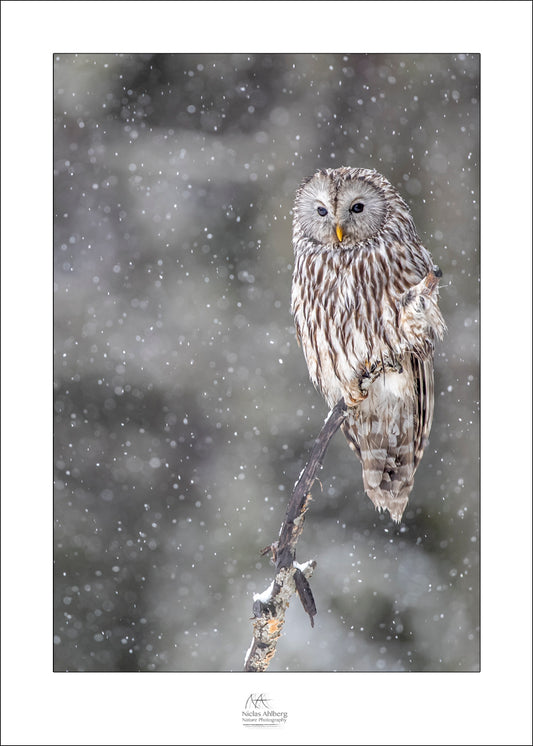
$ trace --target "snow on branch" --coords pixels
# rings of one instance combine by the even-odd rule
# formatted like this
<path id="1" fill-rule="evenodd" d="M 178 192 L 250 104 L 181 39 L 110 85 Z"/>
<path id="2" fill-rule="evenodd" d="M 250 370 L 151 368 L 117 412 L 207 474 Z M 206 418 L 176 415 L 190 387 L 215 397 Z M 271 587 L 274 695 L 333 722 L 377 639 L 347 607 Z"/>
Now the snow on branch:
<path id="1" fill-rule="evenodd" d="M 316 609 L 309 582 L 316 564 L 314 560 L 301 565 L 295 561 L 295 547 L 303 528 L 304 517 L 311 498 L 310 492 L 330 440 L 340 426 L 345 416 L 346 406 L 342 398 L 330 412 L 314 444 L 308 461 L 294 487 L 280 532 L 279 540 L 262 551 L 262 555 L 272 550 L 272 557 L 276 567 L 276 577 L 264 593 L 253 595 L 253 639 L 245 657 L 245 671 L 252 672 L 266 671 L 275 653 L 277 642 L 281 634 L 285 618 L 285 613 L 292 596 L 297 593 L 313 627 Z"/>

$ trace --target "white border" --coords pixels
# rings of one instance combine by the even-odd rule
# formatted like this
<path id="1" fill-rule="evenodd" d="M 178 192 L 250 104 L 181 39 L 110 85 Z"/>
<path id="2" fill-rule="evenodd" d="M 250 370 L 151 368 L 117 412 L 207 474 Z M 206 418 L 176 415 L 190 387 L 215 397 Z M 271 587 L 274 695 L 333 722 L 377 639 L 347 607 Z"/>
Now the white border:
<path id="1" fill-rule="evenodd" d="M 242 744 L 266 737 L 241 727 L 241 706 L 252 691 L 265 689 L 290 716 L 284 730 L 270 733 L 273 741 L 296 743 L 439 744 L 530 743 L 531 635 L 522 635 L 531 618 L 531 125 L 531 2 L 302 2 L 2 2 L 2 612 L 2 652 L 3 744 L 36 744 Z M 52 345 L 51 192 L 52 53 L 73 51 L 336 52 L 480 52 L 482 64 L 482 672 L 478 674 L 267 674 L 262 680 L 243 674 L 52 674 L 51 640 L 51 353 Z"/>

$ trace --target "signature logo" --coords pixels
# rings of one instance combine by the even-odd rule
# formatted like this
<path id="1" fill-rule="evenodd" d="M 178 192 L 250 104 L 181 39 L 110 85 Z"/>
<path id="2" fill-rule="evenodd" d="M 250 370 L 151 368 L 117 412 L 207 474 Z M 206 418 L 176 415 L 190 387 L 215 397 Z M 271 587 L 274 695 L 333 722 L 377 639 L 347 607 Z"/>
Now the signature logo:
<path id="1" fill-rule="evenodd" d="M 277 711 L 271 704 L 272 700 L 264 693 L 252 694 L 248 695 L 242 714 L 242 724 L 247 727 L 270 727 L 284 725 L 287 720 L 287 712 Z"/>
<path id="2" fill-rule="evenodd" d="M 245 709 L 249 709 L 250 706 L 256 709 L 269 709 L 270 705 L 269 704 L 271 700 L 267 698 L 265 694 L 250 694 L 247 700 L 245 705 Z"/>

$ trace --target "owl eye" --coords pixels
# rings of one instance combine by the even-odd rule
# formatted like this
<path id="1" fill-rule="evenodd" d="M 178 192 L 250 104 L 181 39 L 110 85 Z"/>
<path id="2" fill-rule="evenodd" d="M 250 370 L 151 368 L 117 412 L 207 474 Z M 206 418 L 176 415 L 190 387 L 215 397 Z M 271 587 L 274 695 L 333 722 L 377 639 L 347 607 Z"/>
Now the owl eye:
<path id="1" fill-rule="evenodd" d="M 361 213 L 364 209 L 364 204 L 359 202 L 353 204 L 351 208 L 350 208 L 353 213 Z"/>
<path id="2" fill-rule="evenodd" d="M 321 206 L 320 205 L 317 209 L 318 214 L 323 217 L 326 215 L 327 215 L 327 210 L 325 207 Z"/>

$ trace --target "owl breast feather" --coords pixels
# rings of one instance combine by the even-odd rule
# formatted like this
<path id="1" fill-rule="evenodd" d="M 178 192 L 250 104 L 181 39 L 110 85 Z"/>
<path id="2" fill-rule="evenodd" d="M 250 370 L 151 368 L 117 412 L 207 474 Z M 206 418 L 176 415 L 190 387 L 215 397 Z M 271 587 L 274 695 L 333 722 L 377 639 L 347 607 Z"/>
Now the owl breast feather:
<path id="1" fill-rule="evenodd" d="M 425 356 L 429 350 L 428 344 L 434 319 L 425 318 L 424 310 L 420 311 L 420 292 L 413 295 L 417 302 L 401 303 L 409 287 L 386 282 L 385 273 L 369 269 L 358 256 L 349 257 L 347 252 L 297 256 L 293 281 L 292 306 L 298 339 L 302 347 L 313 383 L 321 392 L 331 408 L 342 397 L 348 402 L 354 398 L 361 376 L 378 362 L 393 366 L 407 350 L 414 350 Z M 408 278 L 416 281 L 418 288 L 419 278 L 411 271 Z M 433 312 L 437 302 L 425 305 Z"/>

